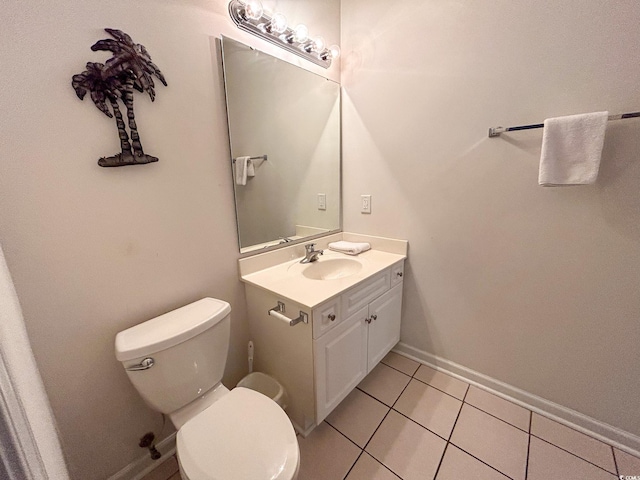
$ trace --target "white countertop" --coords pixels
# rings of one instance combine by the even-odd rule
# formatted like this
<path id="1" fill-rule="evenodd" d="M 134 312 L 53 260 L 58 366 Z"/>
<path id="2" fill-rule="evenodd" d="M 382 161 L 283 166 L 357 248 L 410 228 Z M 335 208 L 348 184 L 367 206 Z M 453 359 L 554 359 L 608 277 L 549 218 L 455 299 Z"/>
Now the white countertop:
<path id="1" fill-rule="evenodd" d="M 241 276 L 241 280 L 246 283 L 266 290 L 284 298 L 312 309 L 335 296 L 339 295 L 354 286 L 400 261 L 407 257 L 403 254 L 391 253 L 380 250 L 370 250 L 355 256 L 348 255 L 328 250 L 324 250 L 324 256 L 319 257 L 318 264 L 330 259 L 341 258 L 347 258 L 356 259 L 362 263 L 362 269 L 356 273 L 343 277 L 330 280 L 317 280 L 308 278 L 300 273 L 300 268 L 294 266 L 300 261 L 301 257 L 250 273 Z"/>

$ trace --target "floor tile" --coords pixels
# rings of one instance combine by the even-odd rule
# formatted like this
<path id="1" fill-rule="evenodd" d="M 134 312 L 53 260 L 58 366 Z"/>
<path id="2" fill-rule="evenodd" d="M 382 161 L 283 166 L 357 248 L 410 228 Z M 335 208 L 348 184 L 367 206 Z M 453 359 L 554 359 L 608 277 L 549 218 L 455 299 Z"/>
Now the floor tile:
<path id="1" fill-rule="evenodd" d="M 397 480 L 400 478 L 385 467 L 364 451 L 347 477 L 346 480 Z"/>
<path id="2" fill-rule="evenodd" d="M 640 458 L 631 455 L 616 448 L 614 448 L 616 463 L 617 461 L 618 471 L 620 475 L 631 476 L 640 476 Z"/>
<path id="3" fill-rule="evenodd" d="M 334 427 L 363 449 L 364 447 L 389 410 L 389 407 L 371 397 L 358 389 L 354 389 L 326 419 L 326 422 Z"/>
<path id="4" fill-rule="evenodd" d="M 461 401 L 434 388 L 416 380 L 412 379 L 394 406 L 394 409 L 444 438 L 449 439 L 459 412 L 462 406 Z"/>
<path id="5" fill-rule="evenodd" d="M 459 480 L 463 479 L 484 480 L 506 480 L 509 478 L 464 452 L 450 443 L 447 448 L 441 465 L 437 475 L 436 480 Z"/>
<path id="6" fill-rule="evenodd" d="M 483 390 L 474 386 L 470 386 L 466 397 L 465 402 L 470 404 L 519 428 L 527 432 L 529 431 L 530 421 L 530 411 L 522 407 Z"/>
<path id="7" fill-rule="evenodd" d="M 528 434 L 465 403 L 462 408 L 451 438 L 452 443 L 462 449 L 515 480 L 524 480 L 528 445 Z"/>
<path id="8" fill-rule="evenodd" d="M 318 480 L 343 479 L 358 457 L 361 451 L 360 449 L 329 425 L 323 422 L 313 430 L 307 438 L 299 436 L 298 440 L 300 448 L 300 471 L 298 476 L 299 480 Z"/>
<path id="9" fill-rule="evenodd" d="M 616 473 L 612 450 L 610 446 L 584 434 L 540 415 L 533 413 L 531 432 L 534 435 L 576 455 L 612 473 Z"/>
<path id="10" fill-rule="evenodd" d="M 530 448 L 527 480 L 547 480 L 551 479 L 574 480 L 614 480 L 616 476 L 583 460 L 576 456 L 533 436 L 532 435 Z"/>
<path id="11" fill-rule="evenodd" d="M 391 410 L 367 446 L 366 451 L 404 480 L 430 480 L 434 477 L 446 444 L 444 440 L 396 412 Z"/>
<path id="12" fill-rule="evenodd" d="M 421 365 L 414 375 L 415 378 L 443 391 L 461 400 L 463 400 L 468 387 L 468 384 L 425 365 Z"/>
<path id="13" fill-rule="evenodd" d="M 392 406 L 411 379 L 412 378 L 384 364 L 380 363 L 366 376 L 357 387 L 376 398 L 387 405 Z"/>
<path id="14" fill-rule="evenodd" d="M 404 356 L 393 352 L 389 352 L 382 360 L 383 363 L 396 369 L 408 375 L 412 376 L 417 370 L 420 365 L 419 363 Z"/>
<path id="15" fill-rule="evenodd" d="M 144 477 L 142 480 L 166 480 L 179 471 L 178 461 L 175 455 L 173 455 L 164 461 L 155 469 Z"/>

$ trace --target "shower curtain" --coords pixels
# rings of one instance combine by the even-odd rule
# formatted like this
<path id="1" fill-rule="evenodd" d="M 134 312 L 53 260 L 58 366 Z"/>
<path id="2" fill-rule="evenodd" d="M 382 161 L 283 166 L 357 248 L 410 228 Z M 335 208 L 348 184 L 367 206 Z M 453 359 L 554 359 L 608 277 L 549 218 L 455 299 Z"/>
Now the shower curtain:
<path id="1" fill-rule="evenodd" d="M 16 292 L 0 245 L 0 479 L 15 480 L 68 480 L 69 476 L 64 461 L 51 410 L 29 342 Z"/>

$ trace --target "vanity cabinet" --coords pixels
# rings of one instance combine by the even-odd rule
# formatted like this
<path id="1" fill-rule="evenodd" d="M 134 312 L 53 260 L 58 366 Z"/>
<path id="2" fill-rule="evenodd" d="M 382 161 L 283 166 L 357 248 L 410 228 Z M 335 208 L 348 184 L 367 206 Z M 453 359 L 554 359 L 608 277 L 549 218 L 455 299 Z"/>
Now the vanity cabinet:
<path id="1" fill-rule="evenodd" d="M 334 329 L 314 342 L 314 356 L 316 391 L 316 423 L 321 422 L 357 385 L 381 360 L 399 340 L 402 299 L 402 283 L 396 285 L 378 298 L 358 310 Z"/>
<path id="2" fill-rule="evenodd" d="M 246 293 L 251 337 L 255 345 L 254 368 L 273 376 L 283 385 L 288 395 L 288 414 L 297 430 L 305 436 L 338 405 L 399 341 L 402 299 L 404 259 L 397 260 L 368 277 L 325 299 L 317 301 L 311 306 L 296 302 L 298 295 L 284 296 L 270 289 L 247 282 Z M 300 315 L 308 317 L 308 323 L 299 322 L 293 327 L 284 319 L 267 313 L 280 302 L 286 306 L 283 315 L 290 320 Z M 298 288 L 300 298 L 317 284 L 300 282 L 289 290 Z"/>

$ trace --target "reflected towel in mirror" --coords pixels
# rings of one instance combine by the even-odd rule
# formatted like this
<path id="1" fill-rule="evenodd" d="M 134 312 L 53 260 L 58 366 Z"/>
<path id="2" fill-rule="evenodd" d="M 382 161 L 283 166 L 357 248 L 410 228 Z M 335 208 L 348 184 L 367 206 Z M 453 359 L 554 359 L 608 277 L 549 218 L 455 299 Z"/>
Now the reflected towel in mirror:
<path id="1" fill-rule="evenodd" d="M 236 184 L 241 185 L 246 185 L 247 177 L 251 177 L 255 176 L 255 169 L 252 161 L 249 156 L 242 156 L 235 159 L 235 176 Z"/>

